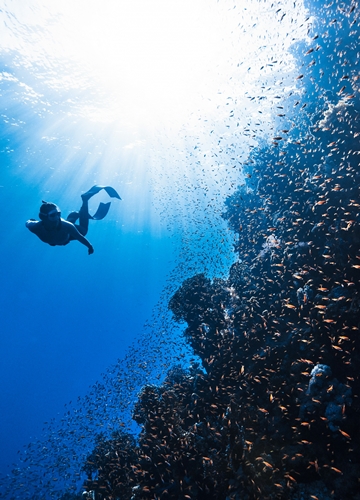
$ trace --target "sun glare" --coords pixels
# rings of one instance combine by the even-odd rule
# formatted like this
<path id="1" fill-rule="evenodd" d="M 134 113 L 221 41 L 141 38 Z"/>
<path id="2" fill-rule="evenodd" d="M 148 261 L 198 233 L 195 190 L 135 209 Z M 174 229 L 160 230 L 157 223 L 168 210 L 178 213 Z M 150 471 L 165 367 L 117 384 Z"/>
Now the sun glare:
<path id="1" fill-rule="evenodd" d="M 146 193 L 152 192 L 158 212 L 177 219 L 180 226 L 189 214 L 189 226 L 194 216 L 194 201 L 196 197 L 199 219 L 208 210 L 221 214 L 223 199 L 233 191 L 241 178 L 241 162 L 260 141 L 273 136 L 280 98 L 296 91 L 295 65 L 289 50 L 295 40 L 306 37 L 307 25 L 305 9 L 291 0 L 142 0 L 28 0 L 13 0 L 9 9 L 0 11 L 0 42 L 0 54 L 8 53 L 8 71 L 0 73 L 5 85 L 11 81 L 14 90 L 11 97 L 41 117 L 41 141 L 47 145 L 45 159 L 41 161 L 36 150 L 38 166 L 27 174 L 50 191 L 67 179 L 74 194 L 90 182 L 113 182 L 116 177 L 124 199 L 148 200 Z M 48 154 L 49 144 L 59 157 Z M 282 128 L 291 128 L 291 124 L 282 124 Z"/>
<path id="2" fill-rule="evenodd" d="M 293 3 L 286 0 L 278 1 L 279 9 L 272 9 L 262 0 L 245 1 L 185 0 L 78 0 L 51 0 L 43 3 L 33 0 L 26 4 L 17 0 L 11 5 L 12 13 L 0 13 L 0 17 L 11 29 L 0 35 L 3 49 L 13 49 L 20 55 L 18 65 L 30 68 L 48 85 L 57 90 L 81 90 L 88 100 L 82 104 L 82 111 L 97 120 L 110 121 L 116 119 L 129 126 L 136 124 L 153 127 L 164 122 L 169 123 L 182 121 L 188 113 L 206 105 L 206 99 L 216 99 L 216 94 L 230 88 L 236 81 L 239 85 L 239 92 L 256 84 L 262 66 L 261 76 L 274 69 L 267 65 L 271 59 L 277 59 L 280 51 L 283 65 L 290 63 L 286 48 L 291 44 L 295 22 L 288 16 L 279 23 L 279 11 L 292 8 Z M 255 64 L 259 67 L 258 72 L 248 70 Z"/>
<path id="3" fill-rule="evenodd" d="M 126 117 L 128 122 L 139 121 L 155 121 L 169 114 L 175 117 L 196 104 L 196 99 L 207 84 L 206 79 L 214 76 L 214 71 L 209 75 L 209 69 L 218 61 L 221 35 L 221 24 L 215 14 L 210 2 L 186 0 L 180 2 L 172 0 L 157 0 L 151 1 L 136 0 L 132 1 L 108 1 L 101 4 L 101 9 L 88 3 L 78 2 L 75 11 L 72 6 L 63 10 L 61 28 L 65 26 L 68 32 L 69 52 L 85 66 L 97 87 L 107 94 L 112 101 L 112 111 Z"/>

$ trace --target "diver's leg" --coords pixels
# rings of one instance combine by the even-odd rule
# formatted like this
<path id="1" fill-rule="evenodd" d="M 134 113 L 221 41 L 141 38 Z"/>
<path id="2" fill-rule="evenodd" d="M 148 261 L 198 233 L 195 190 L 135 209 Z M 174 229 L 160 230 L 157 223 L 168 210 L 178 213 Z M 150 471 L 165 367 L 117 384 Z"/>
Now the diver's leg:
<path id="1" fill-rule="evenodd" d="M 72 211 L 68 216 L 66 220 L 72 223 L 73 224 L 77 223 L 76 222 L 79 218 L 79 212 L 77 211 Z"/>
<path id="2" fill-rule="evenodd" d="M 95 220 L 100 220 L 104 218 L 107 214 L 110 208 L 111 202 L 105 203 L 100 202 L 99 206 L 95 214 L 91 216 L 88 211 L 88 200 L 103 189 L 104 189 L 111 198 L 118 198 L 120 201 L 121 199 L 119 195 L 113 187 L 107 186 L 101 186 L 95 185 L 88 191 L 82 194 L 81 196 L 83 204 L 79 212 L 80 219 L 79 224 L 82 227 L 86 234 L 88 230 L 88 224 L 89 218 Z"/>
<path id="3" fill-rule="evenodd" d="M 82 235 L 84 236 L 88 233 L 89 218 L 91 218 L 88 211 L 88 200 L 86 197 L 82 197 L 83 202 L 81 207 L 79 211 L 79 225 L 76 225 L 77 228 Z"/>

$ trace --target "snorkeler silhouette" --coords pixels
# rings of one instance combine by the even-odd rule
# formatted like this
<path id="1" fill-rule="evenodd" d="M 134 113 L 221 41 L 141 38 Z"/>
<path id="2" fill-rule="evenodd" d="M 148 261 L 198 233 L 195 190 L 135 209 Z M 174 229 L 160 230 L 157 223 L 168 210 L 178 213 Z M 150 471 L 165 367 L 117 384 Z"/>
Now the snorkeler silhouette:
<path id="1" fill-rule="evenodd" d="M 70 212 L 66 220 L 61 218 L 61 212 L 59 208 L 56 204 L 44 201 L 40 208 L 39 216 L 40 220 L 31 219 L 26 222 L 26 227 L 33 233 L 40 238 L 40 240 L 52 246 L 62 246 L 67 245 L 70 241 L 77 240 L 88 248 L 88 255 L 92 254 L 94 250 L 92 245 L 85 237 L 88 231 L 89 219 L 100 220 L 106 216 L 109 210 L 111 202 L 105 203 L 100 203 L 96 212 L 92 217 L 88 211 L 88 200 L 100 191 L 104 189 L 111 198 L 116 198 L 121 199 L 115 189 L 109 186 L 99 186 L 95 185 L 88 191 L 81 195 L 82 201 L 82 205 L 79 211 Z M 79 224 L 75 223 L 79 218 Z"/>

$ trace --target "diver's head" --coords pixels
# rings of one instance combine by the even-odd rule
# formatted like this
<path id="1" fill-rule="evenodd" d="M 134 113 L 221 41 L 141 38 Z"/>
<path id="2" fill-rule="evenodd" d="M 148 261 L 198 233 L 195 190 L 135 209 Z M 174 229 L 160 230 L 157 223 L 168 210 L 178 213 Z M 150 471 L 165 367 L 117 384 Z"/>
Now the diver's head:
<path id="1" fill-rule="evenodd" d="M 43 203 L 40 208 L 39 217 L 41 221 L 50 221 L 52 222 L 60 220 L 61 215 L 61 211 L 57 205 L 53 203 L 47 202 L 43 200 L 42 203 Z"/>

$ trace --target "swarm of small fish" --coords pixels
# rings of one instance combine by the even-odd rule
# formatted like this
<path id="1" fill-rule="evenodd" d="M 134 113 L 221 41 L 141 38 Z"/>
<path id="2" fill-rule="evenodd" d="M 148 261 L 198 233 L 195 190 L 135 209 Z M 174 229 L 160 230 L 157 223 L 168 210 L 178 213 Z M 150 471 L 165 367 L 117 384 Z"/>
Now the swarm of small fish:
<path id="1" fill-rule="evenodd" d="M 172 369 L 161 386 L 147 385 L 142 390 L 133 412 L 133 419 L 143 427 L 137 443 L 126 433 L 118 433 L 111 439 L 99 438 L 97 445 L 84 466 L 88 478 L 84 488 L 98 499 L 228 499 L 360 499 L 360 435 L 358 429 L 360 410 L 360 195 L 359 98 L 357 4 L 320 6 L 317 13 L 321 34 L 313 34 L 313 46 L 303 51 L 303 73 L 297 78 L 305 90 L 300 101 L 292 105 L 308 113 L 309 129 L 295 134 L 284 128 L 275 136 L 271 147 L 254 150 L 244 170 L 248 181 L 227 202 L 224 217 L 238 237 L 236 248 L 239 258 L 231 267 L 228 279 L 209 279 L 203 273 L 187 279 L 168 303 L 176 320 L 186 321 L 185 339 L 202 362 L 202 367 L 195 363 L 187 370 L 180 367 Z M 334 52 L 338 55 L 336 67 L 332 67 Z"/>
<path id="2" fill-rule="evenodd" d="M 161 385 L 148 384 L 141 389 L 133 410 L 133 419 L 143 428 L 138 440 L 124 429 L 123 414 L 133 403 L 131 395 L 143 385 L 143 375 L 162 353 L 156 346 L 151 352 L 155 355 L 142 361 L 136 348 L 125 357 L 123 371 L 113 368 L 76 407 L 67 407 L 60 430 L 50 422 L 47 441 L 28 445 L 23 455 L 23 468 L 14 469 L 8 490 L 0 498 L 59 499 L 62 483 L 72 485 L 60 500 L 171 499 L 225 500 L 308 499 L 360 499 L 359 373 L 360 369 L 360 268 L 359 123 L 358 24 L 359 2 L 318 2 L 306 2 L 313 18 L 308 41 L 293 48 L 300 69 L 295 80 L 299 91 L 286 93 L 284 84 L 276 96 L 276 120 L 270 145 L 255 148 L 242 166 L 246 181 L 226 202 L 223 217 L 237 237 L 235 247 L 238 260 L 230 267 L 228 279 L 211 279 L 199 273 L 183 282 L 168 304 L 176 321 L 187 322 L 184 338 L 202 363 L 172 368 Z M 239 132 L 235 107 L 225 122 L 231 148 L 227 149 L 222 136 L 221 159 L 231 168 L 241 160 L 236 155 Z M 69 475 L 69 469 L 78 478 L 85 473 L 84 495 L 73 493 L 78 486 Z M 151 334 L 145 343 L 164 342 L 161 323 L 157 333 Z M 258 2 L 273 9 L 284 19 L 281 2 Z M 266 87 L 262 96 L 249 96 L 253 103 L 266 98 Z M 80 470 L 78 448 L 87 459 Z M 167 371 L 169 359 L 160 360 Z M 169 342 L 168 350 L 178 348 Z M 252 133 L 243 129 L 244 137 Z"/>

